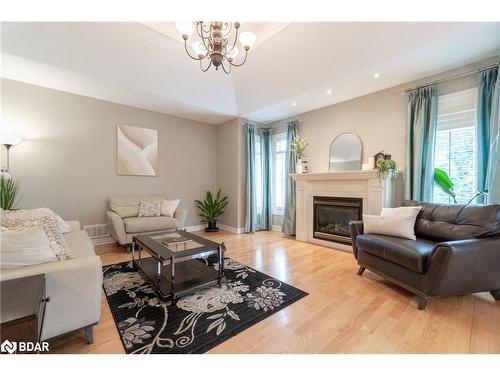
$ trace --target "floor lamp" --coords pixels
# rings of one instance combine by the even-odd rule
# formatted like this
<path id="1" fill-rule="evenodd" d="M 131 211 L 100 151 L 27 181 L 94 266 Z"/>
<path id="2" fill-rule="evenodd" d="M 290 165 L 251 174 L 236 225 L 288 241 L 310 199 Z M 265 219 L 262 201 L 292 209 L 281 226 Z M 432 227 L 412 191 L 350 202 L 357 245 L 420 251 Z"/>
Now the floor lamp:
<path id="1" fill-rule="evenodd" d="M 2 175 L 5 175 L 10 176 L 9 171 L 9 152 L 10 148 L 14 145 L 16 145 L 21 142 L 22 138 L 18 136 L 9 134 L 0 134 L 0 144 L 4 145 L 6 147 L 7 153 L 7 162 L 6 169 L 2 169 Z"/>

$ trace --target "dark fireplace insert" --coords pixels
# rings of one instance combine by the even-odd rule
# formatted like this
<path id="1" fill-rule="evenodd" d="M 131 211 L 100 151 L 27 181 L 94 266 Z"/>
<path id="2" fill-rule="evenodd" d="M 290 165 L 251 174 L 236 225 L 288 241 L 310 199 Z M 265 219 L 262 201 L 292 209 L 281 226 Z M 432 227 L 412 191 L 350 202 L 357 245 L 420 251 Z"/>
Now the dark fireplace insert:
<path id="1" fill-rule="evenodd" d="M 352 198 L 334 197 L 314 196 L 313 201 L 314 210 L 313 221 L 313 237 L 319 239 L 346 244 L 351 244 L 349 225 L 349 221 L 362 220 L 362 198 Z"/>

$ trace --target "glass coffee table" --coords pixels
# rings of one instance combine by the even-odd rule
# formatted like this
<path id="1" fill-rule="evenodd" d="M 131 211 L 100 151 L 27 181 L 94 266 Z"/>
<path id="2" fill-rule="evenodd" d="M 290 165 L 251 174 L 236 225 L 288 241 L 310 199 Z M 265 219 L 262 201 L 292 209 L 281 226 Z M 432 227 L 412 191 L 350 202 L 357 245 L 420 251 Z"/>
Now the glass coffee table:
<path id="1" fill-rule="evenodd" d="M 135 271 L 139 270 L 151 283 L 160 296 L 164 298 L 175 299 L 203 288 L 218 284 L 221 288 L 224 274 L 224 254 L 225 248 L 224 243 L 219 244 L 188 232 L 181 230 L 173 232 L 154 234 L 137 235 L 134 239 L 132 245 L 132 266 Z M 209 266 L 198 259 L 217 254 L 218 260 L 218 269 Z M 150 255 L 144 258 L 142 251 Z"/>

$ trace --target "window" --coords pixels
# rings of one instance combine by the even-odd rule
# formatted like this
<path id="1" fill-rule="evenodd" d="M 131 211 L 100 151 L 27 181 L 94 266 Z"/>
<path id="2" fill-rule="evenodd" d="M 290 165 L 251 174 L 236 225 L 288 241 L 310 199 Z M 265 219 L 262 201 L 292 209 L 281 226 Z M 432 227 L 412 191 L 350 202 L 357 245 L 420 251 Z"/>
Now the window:
<path id="1" fill-rule="evenodd" d="M 476 118 L 477 96 L 477 88 L 473 88 L 446 95 L 439 96 L 438 109 L 438 119 L 435 150 L 435 167 L 440 168 L 447 172 L 451 179 L 455 184 L 456 202 L 465 203 L 476 193 Z M 439 203 L 453 203 L 452 198 L 441 190 L 435 183 L 433 194 L 433 201 Z"/>
<path id="2" fill-rule="evenodd" d="M 273 167 L 273 191 L 272 195 L 273 207 L 273 212 L 276 214 L 282 215 L 284 211 L 285 199 L 286 173 L 285 169 L 286 159 L 286 154 L 287 138 L 286 133 L 273 135 L 274 166 Z"/>

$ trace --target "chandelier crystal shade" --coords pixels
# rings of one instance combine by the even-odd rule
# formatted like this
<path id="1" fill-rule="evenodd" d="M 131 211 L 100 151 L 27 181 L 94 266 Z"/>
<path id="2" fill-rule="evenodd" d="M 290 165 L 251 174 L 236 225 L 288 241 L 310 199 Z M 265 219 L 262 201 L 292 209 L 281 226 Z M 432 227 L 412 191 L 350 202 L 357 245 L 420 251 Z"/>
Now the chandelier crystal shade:
<path id="1" fill-rule="evenodd" d="M 220 66 L 226 74 L 230 73 L 232 67 L 238 67 L 243 65 L 246 61 L 249 50 L 256 41 L 256 35 L 248 31 L 240 33 L 241 22 L 223 22 L 217 21 L 206 23 L 202 21 L 195 22 L 177 22 L 176 27 L 183 39 L 186 52 L 189 57 L 200 62 L 201 71 L 206 72 L 213 65 L 217 71 Z M 239 54 L 240 50 L 237 46 L 238 40 L 245 53 L 242 58 Z M 190 51 L 188 47 L 188 39 L 194 34 L 193 38 L 189 43 L 194 55 Z"/>

